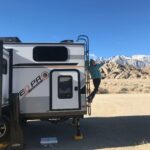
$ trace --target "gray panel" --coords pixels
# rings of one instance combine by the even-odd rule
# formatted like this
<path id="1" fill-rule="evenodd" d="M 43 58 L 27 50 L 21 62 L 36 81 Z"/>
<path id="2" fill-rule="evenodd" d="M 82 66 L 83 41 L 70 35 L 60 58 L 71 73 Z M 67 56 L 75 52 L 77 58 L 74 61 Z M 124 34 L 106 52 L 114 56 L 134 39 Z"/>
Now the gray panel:
<path id="1" fill-rule="evenodd" d="M 20 100 L 20 112 L 23 113 L 43 113 L 49 111 L 49 97 L 28 97 L 26 98 L 27 97 L 23 98 L 24 99 Z"/>
<path id="2" fill-rule="evenodd" d="M 71 55 L 70 54 L 69 59 L 84 59 L 84 55 Z"/>

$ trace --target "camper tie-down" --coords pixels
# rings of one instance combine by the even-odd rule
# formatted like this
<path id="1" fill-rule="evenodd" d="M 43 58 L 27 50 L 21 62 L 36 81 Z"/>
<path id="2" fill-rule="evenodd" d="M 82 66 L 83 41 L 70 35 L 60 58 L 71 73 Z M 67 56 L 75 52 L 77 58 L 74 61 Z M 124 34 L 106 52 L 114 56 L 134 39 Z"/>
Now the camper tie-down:
<path id="1" fill-rule="evenodd" d="M 86 69 L 85 65 L 85 61 L 89 59 L 89 42 L 88 37 L 84 35 L 79 35 L 76 43 L 71 40 L 67 41 L 63 41 L 59 43 L 25 43 L 21 42 L 18 38 L 0 38 L 0 148 L 8 146 L 15 148 L 19 147 L 19 148 L 23 147 L 23 138 L 22 123 L 28 120 L 36 119 L 52 121 L 57 121 L 61 120 L 72 119 L 74 124 L 76 127 L 76 131 L 75 139 L 83 139 L 82 134 L 80 131 L 80 119 L 84 117 L 85 114 L 87 114 L 87 110 L 90 110 L 90 107 L 87 107 L 87 103 L 86 98 L 89 92 L 90 88 L 89 76 Z"/>

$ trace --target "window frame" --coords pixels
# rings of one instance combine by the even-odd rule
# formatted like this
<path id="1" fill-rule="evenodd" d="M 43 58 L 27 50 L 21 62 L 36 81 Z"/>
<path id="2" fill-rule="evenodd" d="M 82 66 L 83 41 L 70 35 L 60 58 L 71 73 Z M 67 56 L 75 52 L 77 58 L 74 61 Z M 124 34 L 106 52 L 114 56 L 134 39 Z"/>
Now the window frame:
<path id="1" fill-rule="evenodd" d="M 73 98 L 73 77 L 70 75 L 60 75 L 58 78 L 58 97 L 60 99 L 69 99 Z M 63 77 L 70 77 L 71 81 L 71 88 L 70 86 L 71 90 L 71 93 L 69 97 L 65 97 L 61 96 L 62 94 L 60 94 L 59 90 L 60 92 L 59 87 L 61 86 L 59 86 L 61 83 L 60 82 L 60 78 Z M 67 93 L 64 94 L 65 96 L 66 94 Z"/>

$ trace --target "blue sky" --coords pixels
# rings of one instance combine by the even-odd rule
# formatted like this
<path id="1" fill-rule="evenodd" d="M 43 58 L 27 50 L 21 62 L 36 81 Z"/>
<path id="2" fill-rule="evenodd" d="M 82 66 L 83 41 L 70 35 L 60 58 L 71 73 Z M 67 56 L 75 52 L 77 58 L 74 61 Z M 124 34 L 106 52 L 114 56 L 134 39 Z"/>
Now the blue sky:
<path id="1" fill-rule="evenodd" d="M 76 39 L 79 34 L 85 34 L 89 36 L 90 40 L 90 53 L 97 56 L 108 57 L 118 55 L 125 55 L 129 56 L 133 55 L 142 54 L 150 55 L 150 0 L 0 0 L 0 36 L 17 36 L 24 42 L 58 42 L 65 39 Z"/>

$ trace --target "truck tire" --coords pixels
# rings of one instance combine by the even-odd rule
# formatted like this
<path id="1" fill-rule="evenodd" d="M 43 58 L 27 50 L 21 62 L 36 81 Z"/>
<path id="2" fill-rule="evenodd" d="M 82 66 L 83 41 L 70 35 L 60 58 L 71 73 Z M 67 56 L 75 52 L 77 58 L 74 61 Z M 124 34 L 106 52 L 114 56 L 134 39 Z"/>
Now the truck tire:
<path id="1" fill-rule="evenodd" d="M 0 117 L 0 142 L 3 142 L 8 141 L 9 135 L 9 122 L 7 118 L 5 117 Z"/>

